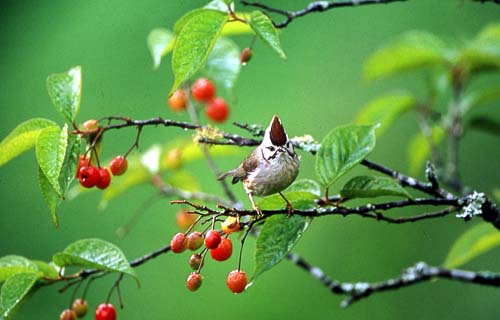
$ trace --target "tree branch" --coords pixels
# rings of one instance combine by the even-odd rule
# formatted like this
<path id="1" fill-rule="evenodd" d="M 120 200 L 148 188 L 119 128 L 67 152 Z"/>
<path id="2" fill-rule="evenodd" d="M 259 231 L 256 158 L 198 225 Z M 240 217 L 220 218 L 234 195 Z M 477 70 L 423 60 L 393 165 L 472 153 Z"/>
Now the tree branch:
<path id="1" fill-rule="evenodd" d="M 158 125 L 178 127 L 187 130 L 198 130 L 198 135 L 194 139 L 200 143 L 215 145 L 256 146 L 260 144 L 260 139 L 245 138 L 239 135 L 227 133 L 207 126 L 198 125 L 186 122 L 175 121 L 159 117 L 145 120 L 133 120 L 127 117 L 115 117 L 107 117 L 100 120 L 108 120 L 108 124 L 101 127 L 102 132 L 109 130 L 130 127 L 141 127 L 151 125 L 157 126 Z M 392 177 L 400 182 L 402 186 L 410 187 L 440 199 L 454 200 L 459 201 L 457 197 L 448 191 L 439 187 L 436 181 L 424 182 L 409 176 L 403 174 L 377 163 L 364 159 L 361 164 L 371 169 Z M 485 198 L 480 207 L 482 218 L 486 221 L 491 223 L 498 229 L 500 229 L 500 209 L 490 200 Z M 292 138 L 294 146 L 299 149 L 309 152 L 314 155 L 320 146 L 309 136 Z M 237 126 L 246 130 L 255 136 L 260 136 L 262 132 L 257 125 L 246 125 L 238 123 Z M 467 196 L 461 199 L 460 209 L 470 204 L 471 200 Z M 334 207 L 335 213 L 331 212 L 328 214 L 342 214 L 347 215 L 352 213 L 343 211 L 340 207 Z M 431 218 L 435 215 L 442 216 L 442 212 L 431 214 Z M 111 124 L 113 120 L 122 122 L 117 124 Z M 380 220 L 388 221 L 382 218 L 378 215 L 374 215 Z M 75 134 L 81 134 L 81 132 L 76 131 Z M 214 138 L 209 138 L 206 136 L 214 136 Z M 374 218 L 370 214 L 369 218 Z M 465 218 L 470 220 L 470 216 Z M 243 209 L 239 212 L 245 212 Z M 309 212 L 310 216 L 314 214 Z M 275 213 L 283 213 L 279 211 Z M 421 220 L 420 218 L 414 221 Z"/>
<path id="2" fill-rule="evenodd" d="M 252 2 L 245 0 L 240 1 L 243 5 L 257 7 L 269 13 L 276 13 L 285 16 L 285 20 L 281 22 L 277 23 L 273 21 L 274 26 L 277 28 L 284 28 L 295 19 L 309 14 L 315 12 L 324 12 L 335 8 L 359 6 L 377 4 L 387 4 L 395 2 L 405 2 L 408 0 L 358 0 L 336 1 L 315 1 L 308 4 L 307 7 L 297 11 L 293 11 L 285 10 L 269 6 L 259 2 Z"/>
<path id="3" fill-rule="evenodd" d="M 413 266 L 405 269 L 400 276 L 383 281 L 371 283 L 365 282 L 358 282 L 354 283 L 344 282 L 340 282 L 329 277 L 319 268 L 312 265 L 294 253 L 289 253 L 286 258 L 318 280 L 334 294 L 347 295 L 346 299 L 342 301 L 341 306 L 346 307 L 360 300 L 368 297 L 375 293 L 399 289 L 438 278 L 442 278 L 461 282 L 498 287 L 500 286 L 500 274 L 491 272 L 477 272 L 458 269 L 449 269 L 442 267 L 432 266 L 428 265 L 424 262 L 419 262 Z"/>

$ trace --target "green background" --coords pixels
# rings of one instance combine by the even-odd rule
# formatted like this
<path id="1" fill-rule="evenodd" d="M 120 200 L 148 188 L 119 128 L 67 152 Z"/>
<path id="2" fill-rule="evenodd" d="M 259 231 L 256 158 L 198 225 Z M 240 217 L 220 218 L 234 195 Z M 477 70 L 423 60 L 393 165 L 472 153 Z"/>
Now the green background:
<path id="1" fill-rule="evenodd" d="M 54 1 L 3 1 L 0 13 L 0 105 L 2 117 L 0 137 L 5 137 L 15 125 L 31 117 L 45 117 L 63 122 L 52 106 L 44 86 L 47 75 L 81 65 L 83 69 L 83 96 L 78 121 L 109 115 L 124 115 L 139 119 L 158 116 L 187 121 L 187 115 L 173 114 L 166 106 L 166 97 L 173 80 L 169 60 L 165 60 L 158 71 L 153 71 L 145 37 L 151 29 L 160 26 L 170 28 L 183 13 L 203 5 L 203 1 Z M 457 43 L 473 36 L 482 26 L 499 18 L 500 6 L 462 1 L 421 0 L 384 5 L 339 9 L 298 19 L 279 34 L 289 61 L 284 62 L 260 42 L 255 45 L 253 61 L 242 69 L 231 105 L 231 121 L 266 124 L 274 113 L 280 115 L 290 135 L 311 134 L 319 139 L 332 128 L 352 121 L 360 107 L 378 94 L 397 88 L 412 88 L 422 93 L 422 76 L 404 76 L 371 84 L 362 81 L 362 64 L 370 53 L 393 37 L 407 30 L 424 29 Z M 315 279 L 285 260 L 266 274 L 244 294 L 235 296 L 225 288 L 225 275 L 236 266 L 236 254 L 228 263 L 209 262 L 204 270 L 205 282 L 197 293 L 185 289 L 189 254 L 177 255 L 167 254 L 137 269 L 142 282 L 139 290 L 132 279 L 125 279 L 122 288 L 125 308 L 119 312 L 119 319 L 184 319 L 226 317 L 242 319 L 320 318 L 351 319 L 422 319 L 497 318 L 500 290 L 446 281 L 436 281 L 393 292 L 377 294 L 346 309 L 338 307 L 342 297 L 333 295 Z M 60 206 L 60 229 L 54 229 L 38 188 L 34 152 L 28 152 L 0 168 L 0 255 L 15 254 L 48 261 L 53 254 L 77 239 L 95 237 L 106 239 L 120 246 L 130 259 L 165 245 L 175 231 L 174 216 L 177 208 L 169 206 L 167 199 L 154 203 L 130 234 L 121 240 L 114 233 L 155 190 L 150 186 L 134 188 L 103 211 L 98 211 L 99 192 L 87 194 Z M 405 225 L 392 225 L 354 217 L 328 217 L 316 220 L 295 248 L 296 252 L 334 278 L 343 281 L 376 281 L 398 275 L 402 269 L 420 260 L 440 265 L 453 241 L 465 230 L 479 221 L 467 223 L 451 217 Z M 467 184 L 487 192 L 498 186 L 500 155 L 498 139 L 484 133 L 470 132 L 464 138 L 460 150 L 460 171 Z M 408 168 L 405 145 L 418 126 L 414 117 L 406 115 L 380 139 L 370 158 L 404 172 Z M 21 309 L 17 319 L 55 319 L 71 300 L 70 293 L 59 294 L 55 285 L 38 291 Z M 104 155 L 110 157 L 124 152 L 133 140 L 135 130 L 119 130 L 106 136 Z M 141 151 L 155 142 L 162 142 L 190 134 L 171 128 L 145 128 L 141 142 Z M 94 283 L 89 294 L 91 309 L 104 300 L 115 277 L 109 276 Z M 498 271 L 500 258 L 496 249 L 465 266 L 473 270 L 486 269 Z M 204 190 L 222 192 L 204 162 L 187 167 L 201 177 Z M 303 152 L 300 178 L 314 178 L 313 157 Z M 244 252 L 243 269 L 252 272 L 253 238 Z M 284 8 L 299 9 L 307 3 L 303 1 L 268 1 Z M 475 112 L 499 119 L 498 106 L 490 105 Z M 218 162 L 226 170 L 237 165 L 242 157 L 230 157 Z M 500 81 L 499 76 L 487 75 L 475 82 L 473 86 Z M 251 36 L 232 37 L 242 48 L 250 43 Z M 248 206 L 241 186 L 233 187 Z M 228 124 L 221 126 L 228 131 L 242 132 Z M 397 210 L 394 215 L 410 214 L 410 211 Z M 367 173 L 361 167 L 356 173 Z"/>

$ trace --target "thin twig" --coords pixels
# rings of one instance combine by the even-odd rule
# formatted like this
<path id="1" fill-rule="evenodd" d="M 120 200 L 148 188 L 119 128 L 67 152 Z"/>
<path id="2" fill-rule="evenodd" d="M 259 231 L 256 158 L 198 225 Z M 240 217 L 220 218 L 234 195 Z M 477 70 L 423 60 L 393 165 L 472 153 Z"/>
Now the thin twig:
<path id="1" fill-rule="evenodd" d="M 356 283 L 341 282 L 330 278 L 319 268 L 310 264 L 302 258 L 293 253 L 289 253 L 286 258 L 318 280 L 334 294 L 343 295 L 348 296 L 340 305 L 346 307 L 354 303 L 375 293 L 399 289 L 438 278 L 442 278 L 461 282 L 498 287 L 500 286 L 500 274 L 491 272 L 477 272 L 458 269 L 449 269 L 442 267 L 432 266 L 428 265 L 424 262 L 419 262 L 413 266 L 405 269 L 400 276 L 379 282 L 354 282 Z"/>
<path id="2" fill-rule="evenodd" d="M 242 0 L 241 2 L 243 5 L 256 7 L 268 12 L 276 13 L 285 16 L 285 20 L 279 23 L 273 22 L 274 26 L 277 28 L 284 28 L 295 19 L 309 14 L 315 12 L 324 12 L 335 8 L 348 7 L 376 4 L 386 4 L 394 2 L 404 2 L 408 0 L 359 0 L 337 1 L 317 1 L 309 3 L 306 8 L 296 11 L 285 10 L 269 6 L 259 2 L 253 2 Z"/>

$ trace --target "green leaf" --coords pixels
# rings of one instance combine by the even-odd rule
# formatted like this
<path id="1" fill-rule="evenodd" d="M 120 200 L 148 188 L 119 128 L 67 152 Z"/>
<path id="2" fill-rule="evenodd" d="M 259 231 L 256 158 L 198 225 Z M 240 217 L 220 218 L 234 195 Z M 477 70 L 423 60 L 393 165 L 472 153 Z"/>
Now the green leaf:
<path id="1" fill-rule="evenodd" d="M 340 177 L 351 169 L 360 162 L 372 151 L 375 146 L 375 130 L 378 125 L 368 126 L 347 125 L 335 128 L 328 133 L 324 138 L 322 142 L 316 158 L 316 163 L 315 170 L 320 181 L 324 186 L 328 187 Z"/>
<path id="2" fill-rule="evenodd" d="M 4 138 L 0 144 L 0 166 L 6 163 L 24 152 L 35 146 L 36 142 L 41 131 L 48 127 L 54 127 L 58 125 L 51 120 L 40 118 L 33 118 L 21 123 Z"/>
<path id="3" fill-rule="evenodd" d="M 419 132 L 413 137 L 408 145 L 407 155 L 409 166 L 409 170 L 410 174 L 416 176 L 419 172 L 427 160 L 429 160 L 431 156 L 431 148 L 429 144 L 431 138 L 433 143 L 436 146 L 441 142 L 445 136 L 445 130 L 441 126 L 435 125 L 431 130 L 431 137 L 429 138 L 425 136 L 422 132 Z"/>
<path id="4" fill-rule="evenodd" d="M 35 264 L 42 275 L 42 276 L 50 278 L 57 278 L 59 275 L 58 269 L 53 263 L 53 262 L 48 263 L 43 261 L 35 260 L 30 261 Z"/>
<path id="5" fill-rule="evenodd" d="M 289 217 L 285 215 L 275 215 L 266 219 L 258 237 L 256 242 L 255 259 L 255 266 L 253 275 L 250 284 L 253 284 L 256 278 L 266 271 L 270 269 L 281 261 L 293 247 L 308 227 L 310 223 L 311 219 L 297 215 L 293 215 Z"/>
<path id="6" fill-rule="evenodd" d="M 286 55 L 281 47 L 277 29 L 275 28 L 271 19 L 266 15 L 260 11 L 253 11 L 250 16 L 249 22 L 250 26 L 256 34 L 264 43 L 270 47 L 283 59 L 287 59 Z"/>
<path id="7" fill-rule="evenodd" d="M 70 123 L 74 120 L 80 107 L 81 91 L 81 66 L 76 66 L 66 72 L 53 74 L 49 75 L 47 79 L 47 87 L 49 95 L 57 111 L 61 113 L 67 122 Z"/>
<path id="8" fill-rule="evenodd" d="M 32 261 L 24 257 L 15 255 L 8 255 L 0 258 L 0 283 L 5 281 L 12 276 L 18 273 L 30 272 L 34 272 L 36 273 L 40 271 L 36 264 Z"/>
<path id="9" fill-rule="evenodd" d="M 291 186 L 286 189 L 286 191 L 303 191 L 308 192 L 315 195 L 319 197 L 321 196 L 321 187 L 317 181 L 309 179 L 299 179 L 294 182 Z"/>
<path id="10" fill-rule="evenodd" d="M 500 136 L 500 122 L 497 121 L 488 116 L 478 116 L 471 118 L 467 123 L 467 127 L 475 130 L 480 131 L 498 136 Z"/>
<path id="11" fill-rule="evenodd" d="M 62 165 L 59 177 L 59 183 L 62 189 L 63 196 L 68 189 L 72 181 L 74 180 L 76 171 L 78 164 L 80 152 L 84 142 L 79 135 L 70 134 L 68 130 L 68 141 L 65 153 L 65 157 Z"/>
<path id="12" fill-rule="evenodd" d="M 430 66 L 442 65 L 446 63 L 447 48 L 442 40 L 430 33 L 422 31 L 411 31 L 404 34 L 395 40 L 381 48 L 369 57 L 365 63 L 364 68 L 364 77 L 369 80 L 374 80 L 385 77 Z"/>
<path id="13" fill-rule="evenodd" d="M 248 23 L 246 23 L 239 21 L 233 21 L 235 22 L 228 23 L 224 26 L 221 32 L 221 36 L 239 35 L 252 34 L 254 33 L 252 29 Z M 248 20 L 250 16 L 248 14 L 242 13 L 236 13 L 237 16 L 241 19 Z"/>
<path id="14" fill-rule="evenodd" d="M 461 102 L 460 107 L 460 111 L 462 116 L 466 115 L 470 111 L 480 106 L 500 101 L 500 86 L 494 86 L 489 88 L 474 92 L 470 92 L 464 95 Z"/>
<path id="15" fill-rule="evenodd" d="M 53 186 L 43 172 L 39 165 L 38 168 L 38 177 L 39 187 L 43 197 L 48 206 L 53 224 L 57 227 L 59 226 L 57 214 L 56 209 L 61 200 L 61 196 L 59 192 L 55 190 Z"/>
<path id="16" fill-rule="evenodd" d="M 60 172 L 65 158 L 66 149 L 68 144 L 68 138 L 67 123 L 62 130 L 57 127 L 48 127 L 41 132 L 36 143 L 36 155 L 39 166 L 47 179 L 55 190 L 62 196 L 62 190 L 59 181 Z"/>
<path id="17" fill-rule="evenodd" d="M 208 58 L 204 67 L 201 71 L 208 78 L 214 81 L 218 89 L 223 88 L 230 93 L 232 90 L 238 77 L 241 68 L 240 51 L 238 47 L 234 42 L 227 38 L 219 38 L 216 43 L 211 53 Z"/>
<path id="18" fill-rule="evenodd" d="M 472 41 L 470 41 L 460 53 L 459 61 L 459 65 L 466 66 L 471 73 L 480 71 L 500 68 L 500 23 L 488 24 Z"/>
<path id="19" fill-rule="evenodd" d="M 344 198 L 366 198 L 384 196 L 399 196 L 407 198 L 411 198 L 410 194 L 395 180 L 391 178 L 385 177 L 363 176 L 357 176 L 348 181 L 343 187 L 339 194 Z"/>
<path id="20" fill-rule="evenodd" d="M 364 106 L 362 107 L 355 120 L 355 124 L 364 124 L 364 125 L 376 123 L 381 123 L 380 127 L 377 131 L 377 136 L 382 135 L 400 115 L 411 109 L 415 104 L 415 100 L 412 94 L 405 92 L 384 95 L 376 98 Z"/>
<path id="21" fill-rule="evenodd" d="M 138 277 L 135 271 L 130 265 L 123 252 L 116 245 L 100 239 L 84 239 L 75 242 L 66 247 L 63 252 L 55 254 L 53 258 L 54 263 L 61 267 L 76 266 L 89 269 L 95 269 L 113 272 L 125 273 L 133 277 L 138 281 Z"/>
<path id="22" fill-rule="evenodd" d="M 200 9 L 195 9 L 188 12 L 176 21 L 173 31 L 178 36 L 188 21 L 193 17 L 201 13 L 204 9 L 198 8 Z"/>
<path id="23" fill-rule="evenodd" d="M 308 210 L 313 209 L 317 207 L 316 200 L 318 196 L 312 193 L 305 191 L 289 191 L 284 193 L 285 196 L 292 205 L 293 208 L 299 210 Z M 277 210 L 282 209 L 286 207 L 286 203 L 282 197 L 278 194 L 274 194 L 266 197 L 260 200 L 257 204 L 260 209 L 265 210 Z"/>
<path id="24" fill-rule="evenodd" d="M 194 75 L 203 65 L 207 59 L 224 25 L 228 19 L 228 15 L 218 11 L 206 9 L 202 9 L 193 11 L 183 25 L 177 38 L 172 57 L 172 68 L 174 73 L 175 81 L 170 93 L 174 92 L 182 83 Z"/>
<path id="25" fill-rule="evenodd" d="M 500 246 L 500 232 L 489 223 L 481 223 L 469 229 L 461 235 L 460 235 L 451 248 L 443 265 L 448 268 L 454 268 L 459 267 L 480 255 L 485 253 Z"/>
<path id="26" fill-rule="evenodd" d="M 26 272 L 22 273 L 18 273 L 7 279 L 1 289 L 0 296 L 0 319 L 11 319 L 14 313 L 17 308 L 23 301 L 26 296 L 30 291 L 32 289 L 38 278 L 38 274 L 30 272 Z"/>
<path id="27" fill-rule="evenodd" d="M 175 37 L 168 29 L 162 28 L 154 28 L 149 34 L 147 38 L 147 45 L 153 60 L 153 69 L 157 69 L 161 63 L 161 59 L 166 55 L 173 49 L 175 42 Z"/>

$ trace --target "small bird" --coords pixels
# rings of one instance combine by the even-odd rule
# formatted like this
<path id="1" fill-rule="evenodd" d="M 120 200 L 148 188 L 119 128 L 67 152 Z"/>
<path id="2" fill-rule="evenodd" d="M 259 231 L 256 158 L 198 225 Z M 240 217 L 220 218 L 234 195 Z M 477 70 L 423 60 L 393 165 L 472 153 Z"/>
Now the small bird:
<path id="1" fill-rule="evenodd" d="M 291 204 L 282 193 L 296 178 L 299 172 L 300 158 L 295 152 L 292 142 L 289 140 L 278 116 L 274 115 L 270 123 L 265 132 L 264 137 L 260 145 L 235 169 L 229 171 L 219 176 L 218 181 L 232 175 L 232 184 L 242 181 L 254 210 L 261 214 L 261 210 L 256 205 L 252 196 L 264 196 L 279 193 L 286 203 L 289 214 L 293 211 Z"/>

